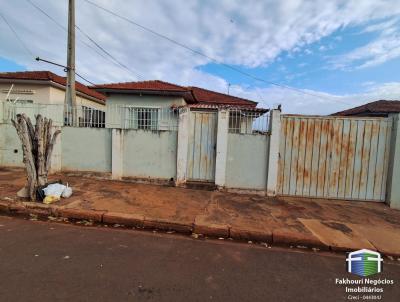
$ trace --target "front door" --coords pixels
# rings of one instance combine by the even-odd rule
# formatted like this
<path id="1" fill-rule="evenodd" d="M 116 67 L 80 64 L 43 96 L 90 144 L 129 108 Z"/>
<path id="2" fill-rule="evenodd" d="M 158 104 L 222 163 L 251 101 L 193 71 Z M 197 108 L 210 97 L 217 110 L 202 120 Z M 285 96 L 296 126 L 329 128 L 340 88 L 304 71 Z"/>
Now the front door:
<path id="1" fill-rule="evenodd" d="M 190 111 L 189 137 L 188 160 L 187 176 L 188 180 L 197 181 L 214 182 L 215 178 L 216 141 L 217 137 L 217 112 L 195 111 Z"/>

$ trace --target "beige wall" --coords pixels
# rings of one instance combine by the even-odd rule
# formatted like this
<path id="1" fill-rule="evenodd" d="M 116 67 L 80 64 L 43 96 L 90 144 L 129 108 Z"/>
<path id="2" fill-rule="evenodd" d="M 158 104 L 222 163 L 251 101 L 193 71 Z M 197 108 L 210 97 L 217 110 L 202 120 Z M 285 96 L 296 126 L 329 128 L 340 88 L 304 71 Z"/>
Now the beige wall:
<path id="1" fill-rule="evenodd" d="M 63 89 L 52 86 L 45 84 L 32 84 L 18 83 L 14 84 L 12 92 L 9 97 L 11 99 L 16 99 L 17 97 L 21 100 L 33 100 L 33 103 L 38 104 L 51 104 L 60 105 L 64 104 L 65 94 L 65 90 Z M 105 110 L 105 105 L 100 104 L 92 100 L 81 95 L 77 94 L 76 102 L 78 106 L 79 105 L 87 106 L 96 109 Z M 7 93 L 5 90 L 9 90 L 11 86 L 11 83 L 0 83 L 0 100 L 5 100 Z M 19 91 L 17 90 L 28 90 L 33 91 L 29 94 L 21 93 L 14 93 Z"/>
<path id="2" fill-rule="evenodd" d="M 28 84 L 14 84 L 13 89 L 9 96 L 10 99 L 14 99 L 18 98 L 21 100 L 33 100 L 34 103 L 42 104 L 49 104 L 50 96 L 50 85 Z M 4 101 L 7 96 L 7 91 L 11 88 L 11 83 L 0 83 L 0 100 Z M 33 92 L 29 94 L 14 93 L 18 90 L 30 90 Z"/>

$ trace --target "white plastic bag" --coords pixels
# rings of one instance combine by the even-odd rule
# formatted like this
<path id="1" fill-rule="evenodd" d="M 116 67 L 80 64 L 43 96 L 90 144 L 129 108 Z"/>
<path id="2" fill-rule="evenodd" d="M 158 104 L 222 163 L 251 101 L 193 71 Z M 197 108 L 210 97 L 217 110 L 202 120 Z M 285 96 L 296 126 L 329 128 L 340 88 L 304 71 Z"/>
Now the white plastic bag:
<path id="1" fill-rule="evenodd" d="M 55 184 L 50 184 L 45 188 L 43 190 L 46 196 L 55 196 L 60 197 L 65 189 L 66 187 L 67 186 L 57 183 L 53 183 Z"/>
<path id="2" fill-rule="evenodd" d="M 72 188 L 68 186 L 68 183 L 62 194 L 62 197 L 65 198 L 69 198 L 72 194 Z"/>

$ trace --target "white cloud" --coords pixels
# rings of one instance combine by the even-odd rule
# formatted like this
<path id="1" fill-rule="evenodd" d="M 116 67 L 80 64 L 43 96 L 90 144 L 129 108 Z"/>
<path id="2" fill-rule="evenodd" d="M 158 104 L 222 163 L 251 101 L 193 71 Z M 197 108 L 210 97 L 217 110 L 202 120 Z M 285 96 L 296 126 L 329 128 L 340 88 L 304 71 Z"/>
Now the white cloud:
<path id="1" fill-rule="evenodd" d="M 399 18 L 395 17 L 366 27 L 362 32 L 377 32 L 379 36 L 370 42 L 343 55 L 333 58 L 332 63 L 334 68 L 351 70 L 352 69 L 360 69 L 378 65 L 399 57 L 400 57 L 400 31 Z"/>
<path id="2" fill-rule="evenodd" d="M 275 59 L 280 53 L 301 47 L 317 40 L 344 26 L 361 23 L 373 19 L 393 16 L 400 13 L 400 6 L 396 5 L 397 0 L 385 1 L 349 1 L 337 0 L 328 2 L 324 0 L 310 1 L 234 1 L 228 0 L 214 1 L 210 0 L 186 1 L 182 0 L 168 1 L 159 0 L 151 1 L 93 0 L 97 3 L 218 59 L 223 62 L 253 67 L 263 65 Z M 77 1 L 77 24 L 119 59 L 149 78 L 159 77 L 180 80 L 181 67 L 192 69 L 207 62 L 204 58 L 197 56 L 93 7 L 84 1 Z M 61 62 L 65 62 L 66 34 L 26 1 L 8 1 L 2 0 L 2 11 L 27 43 L 34 53 Z M 106 81 L 119 78 L 125 80 L 126 74 L 120 72 L 118 68 L 97 55 L 79 42 L 77 46 L 77 66 L 95 81 Z M 0 38 L 8 44 L 0 49 L 0 55 L 14 60 L 31 68 L 37 68 L 36 64 L 28 60 L 15 39 L 3 22 L 0 22 Z M 67 1 L 32 0 L 66 26 Z"/>
<path id="3" fill-rule="evenodd" d="M 222 0 L 173 1 L 157 0 L 149 1 L 91 0 L 167 36 L 228 64 L 235 64 L 247 67 L 263 66 L 276 59 L 283 52 L 292 53 L 306 49 L 308 45 L 344 27 L 364 24 L 368 21 L 389 19 L 400 14 L 400 7 L 397 0 L 331 1 L 321 0 L 309 1 L 293 0 L 289 1 L 255 0 L 242 1 Z M 209 60 L 196 55 L 97 9 L 82 0 L 76 2 L 76 23 L 119 60 L 148 79 L 160 79 L 185 85 L 195 85 L 226 92 L 227 82 L 219 77 L 198 70 L 199 66 L 206 64 Z M 3 13 L 35 55 L 61 63 L 66 62 L 66 33 L 25 1 L 12 1 L 0 0 Z M 281 102 L 288 111 L 330 113 L 341 109 L 337 102 L 317 101 L 309 96 L 278 88 L 250 89 L 239 87 L 232 92 L 248 95 L 252 98 L 268 100 L 268 105 Z M 107 82 L 137 80 L 135 76 L 106 60 L 80 42 L 84 37 L 77 31 L 77 71 L 95 82 Z M 393 32 L 389 34 L 391 26 L 387 26 L 381 40 L 349 55 L 345 63 L 364 59 L 364 64 L 376 64 L 399 55 L 399 36 Z M 59 68 L 37 63 L 28 56 L 5 24 L 0 18 L 0 56 L 10 59 L 30 69 L 50 69 L 62 74 Z M 65 26 L 67 21 L 67 1 L 31 0 Z M 352 96 L 332 96 L 327 97 L 347 100 L 356 103 Z M 384 91 L 397 90 L 397 84 L 381 87 Z M 375 53 L 370 57 L 366 57 L 365 53 Z"/>
<path id="4" fill-rule="evenodd" d="M 330 114 L 366 103 L 382 99 L 395 100 L 400 100 L 400 82 L 391 82 L 380 85 L 375 85 L 369 84 L 368 90 L 362 93 L 339 95 L 330 94 L 319 91 L 307 90 L 303 90 L 306 94 L 302 94 L 296 91 L 277 87 L 267 88 L 247 89 L 240 86 L 232 86 L 231 90 L 233 94 L 258 101 L 260 107 L 264 107 L 268 108 L 275 107 L 280 103 L 284 113 L 299 114 L 318 114 L 323 115 Z"/>

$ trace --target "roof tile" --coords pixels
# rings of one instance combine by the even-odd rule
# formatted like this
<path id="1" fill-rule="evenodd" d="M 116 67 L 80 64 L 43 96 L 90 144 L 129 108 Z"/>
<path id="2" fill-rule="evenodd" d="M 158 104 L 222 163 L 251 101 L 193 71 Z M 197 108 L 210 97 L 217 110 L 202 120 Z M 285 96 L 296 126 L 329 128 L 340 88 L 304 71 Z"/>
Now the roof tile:
<path id="1" fill-rule="evenodd" d="M 392 100 L 379 100 L 377 101 L 371 102 L 363 105 L 346 110 L 332 114 L 332 115 L 341 116 L 347 116 L 365 114 L 371 113 L 372 114 L 377 114 L 382 113 L 384 114 L 400 112 L 400 101 Z"/>
<path id="2" fill-rule="evenodd" d="M 6 72 L 0 73 L 0 79 L 5 79 L 28 80 L 51 81 L 64 86 L 66 85 L 66 78 L 55 74 L 49 71 L 25 71 L 21 72 Z M 82 93 L 97 99 L 102 103 L 106 102 L 105 101 L 105 96 L 98 92 L 77 81 L 76 82 L 76 90 Z"/>

